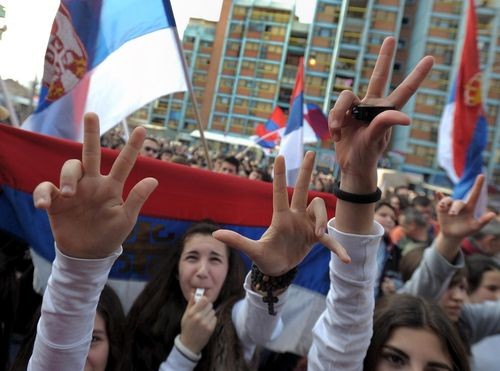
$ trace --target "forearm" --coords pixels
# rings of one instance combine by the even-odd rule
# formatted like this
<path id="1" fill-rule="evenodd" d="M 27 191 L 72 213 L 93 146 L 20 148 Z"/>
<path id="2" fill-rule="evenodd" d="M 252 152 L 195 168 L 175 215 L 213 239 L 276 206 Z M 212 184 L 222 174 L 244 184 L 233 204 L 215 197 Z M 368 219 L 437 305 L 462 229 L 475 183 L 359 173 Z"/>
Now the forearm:
<path id="1" fill-rule="evenodd" d="M 111 267 L 116 259 L 121 253 L 121 248 L 108 258 L 92 260 L 76 259 L 64 255 L 56 249 L 56 257 L 43 299 L 40 319 L 37 328 L 37 334 L 31 359 L 28 368 L 30 370 L 79 370 L 84 368 L 85 363 L 91 341 L 96 309 L 100 294 L 106 282 Z"/>
<path id="2" fill-rule="evenodd" d="M 372 225 L 369 235 L 357 235 L 343 233 L 336 228 L 336 218 L 334 222 L 330 221 L 329 226 L 329 231 L 337 241 L 343 245 L 351 257 L 352 261 L 349 265 L 344 264 L 332 253 L 330 265 L 330 275 L 331 285 L 327 297 L 327 307 L 316 324 L 313 331 L 313 344 L 309 353 L 309 370 L 339 369 L 346 370 L 362 370 L 362 363 L 371 338 L 374 302 L 373 290 L 376 272 L 376 252 L 378 244 L 383 233 L 383 228 L 376 223 Z"/>
<path id="3" fill-rule="evenodd" d="M 444 257 L 447 261 L 451 263 L 456 260 L 459 255 L 460 251 L 460 244 L 463 238 L 455 238 L 446 236 L 442 233 L 439 233 L 434 242 L 436 248 L 440 255 Z"/>
<path id="4" fill-rule="evenodd" d="M 287 293 L 286 291 L 277 296 L 278 301 L 273 305 L 277 315 L 270 315 L 268 311 L 268 305 L 263 300 L 262 294 L 252 291 L 250 281 L 250 274 L 248 274 L 244 285 L 246 292 L 245 298 L 234 305 L 232 312 L 232 320 L 236 330 L 239 339 L 243 347 L 246 360 L 250 360 L 253 354 L 256 345 L 263 345 L 278 336 L 282 328 L 281 315 L 282 309 L 286 302 Z"/>

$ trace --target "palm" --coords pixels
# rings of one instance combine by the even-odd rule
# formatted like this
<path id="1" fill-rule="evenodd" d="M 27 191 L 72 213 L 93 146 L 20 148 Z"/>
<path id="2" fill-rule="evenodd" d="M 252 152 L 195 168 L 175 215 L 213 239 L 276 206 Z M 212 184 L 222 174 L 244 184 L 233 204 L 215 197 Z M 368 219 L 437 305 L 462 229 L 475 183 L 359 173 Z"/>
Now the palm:
<path id="1" fill-rule="evenodd" d="M 288 194 L 286 186 L 284 159 L 280 156 L 275 160 L 275 177 L 273 181 L 273 216 L 271 224 L 259 241 L 253 241 L 231 231 L 221 230 L 214 233 L 214 237 L 232 247 L 238 248 L 247 254 L 255 263 L 263 273 L 273 276 L 281 275 L 299 264 L 309 252 L 313 244 L 319 241 L 338 255 L 345 261 L 349 260 L 346 251 L 325 234 L 327 219 L 326 210 L 322 199 L 316 198 L 307 206 L 308 187 L 314 163 L 314 154 L 309 151 L 304 159 L 290 205 L 288 201 Z"/>
<path id="2" fill-rule="evenodd" d="M 330 132 L 335 142 L 337 161 L 342 172 L 358 175 L 366 175 L 366 169 L 372 169 L 389 143 L 391 127 L 399 124 L 408 125 L 409 121 L 408 117 L 400 112 L 392 111 L 384 112 L 378 115 L 369 124 L 355 119 L 351 116 L 350 111 L 354 106 L 361 103 L 380 106 L 394 106 L 396 110 L 402 108 L 417 89 L 432 67 L 433 61 L 432 57 L 424 57 L 409 76 L 388 96 L 384 98 L 384 92 L 392 65 L 393 56 L 395 48 L 395 38 L 387 38 L 382 45 L 365 97 L 361 100 L 350 91 L 342 91 L 334 107 L 329 114 L 329 126 Z"/>
<path id="3" fill-rule="evenodd" d="M 132 229 L 141 206 L 156 186 L 156 181 L 152 179 L 144 179 L 133 187 L 126 202 L 122 198 L 124 183 L 133 166 L 145 134 L 143 129 L 136 130 L 114 163 L 109 175 L 105 176 L 100 174 L 100 155 L 99 128 L 97 117 L 93 115 L 85 115 L 85 138 L 83 146 L 82 162 L 75 160 L 70 160 L 65 163 L 61 171 L 61 190 L 48 182 L 41 183 L 35 190 L 34 197 L 36 206 L 47 210 L 54 238 L 62 252 L 75 257 L 92 258 L 109 256 L 125 239 Z M 69 186 L 72 190 L 64 190 Z"/>

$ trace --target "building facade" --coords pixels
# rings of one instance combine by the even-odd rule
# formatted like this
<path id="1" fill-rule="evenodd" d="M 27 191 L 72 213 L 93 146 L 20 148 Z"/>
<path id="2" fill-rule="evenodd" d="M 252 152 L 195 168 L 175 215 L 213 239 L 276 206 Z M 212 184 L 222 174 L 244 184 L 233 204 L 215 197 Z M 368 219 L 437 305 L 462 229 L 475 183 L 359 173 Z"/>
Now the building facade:
<path id="1" fill-rule="evenodd" d="M 361 96 L 365 93 L 380 45 L 386 36 L 395 36 L 399 42 L 390 82 L 390 90 L 397 86 L 423 56 L 430 54 L 436 58 L 436 63 L 430 75 L 416 94 L 403 109 L 413 119 L 410 127 L 398 127 L 394 130 L 389 155 L 392 166 L 400 170 L 423 174 L 432 184 L 450 185 L 447 177 L 437 164 L 437 135 L 441 116 L 449 95 L 460 57 L 468 1 L 425 0 L 318 0 L 311 25 L 301 24 L 295 15 L 294 4 L 268 0 L 224 0 L 221 17 L 210 37 L 212 49 L 198 55 L 191 43 L 194 31 L 199 28 L 199 20 L 192 21 L 184 36 L 184 46 L 200 101 L 203 123 L 208 130 L 236 136 L 251 137 L 257 124 L 265 121 L 275 106 L 279 105 L 287 112 L 299 58 L 305 56 L 305 101 L 318 104 L 326 113 L 333 106 L 340 92 L 348 89 Z M 476 9 L 478 20 L 478 39 L 483 75 L 483 97 L 488 124 L 488 147 L 484 158 L 491 183 L 500 184 L 500 107 L 500 6 L 494 1 L 480 1 Z M 182 93 L 158 100 L 148 107 L 143 119 L 148 122 L 157 123 L 175 132 L 194 130 L 195 123 L 187 97 Z M 316 149 L 322 156 L 333 158 L 332 142 L 319 143 Z M 208 59 L 209 63 L 197 62 Z M 197 36 L 201 40 L 203 32 Z"/>

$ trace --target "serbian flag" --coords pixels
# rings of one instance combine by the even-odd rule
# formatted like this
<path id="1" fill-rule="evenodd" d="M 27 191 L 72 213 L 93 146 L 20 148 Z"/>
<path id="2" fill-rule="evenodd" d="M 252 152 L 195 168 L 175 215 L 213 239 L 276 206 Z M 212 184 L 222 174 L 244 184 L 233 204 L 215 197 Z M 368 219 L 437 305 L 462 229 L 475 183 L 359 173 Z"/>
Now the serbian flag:
<path id="1" fill-rule="evenodd" d="M 295 84 L 291 97 L 289 115 L 285 131 L 280 144 L 279 154 L 285 156 L 286 170 L 286 177 L 287 185 L 293 187 L 295 184 L 303 157 L 303 120 L 304 90 L 304 71 L 303 58 L 301 57 L 299 61 Z"/>
<path id="2" fill-rule="evenodd" d="M 271 115 L 265 124 L 258 124 L 255 129 L 255 133 L 258 137 L 256 142 L 261 146 L 267 148 L 274 148 L 277 142 L 280 138 L 280 132 L 286 125 L 286 116 L 280 107 L 276 106 Z"/>
<path id="3" fill-rule="evenodd" d="M 328 128 L 328 122 L 327 118 L 320 107 L 318 105 L 311 103 L 306 103 L 304 106 L 304 121 L 305 119 L 304 127 L 306 131 L 307 126 L 310 126 L 314 133 L 317 139 L 324 140 L 329 140 L 330 136 Z M 306 133 L 303 134 L 306 136 Z"/>
<path id="4" fill-rule="evenodd" d="M 477 175 L 481 174 L 483 165 L 482 155 L 487 143 L 487 124 L 482 106 L 481 85 L 481 75 L 479 67 L 479 56 L 477 46 L 477 24 L 474 1 L 469 0 L 466 31 L 458 73 L 451 92 L 449 101 L 445 108 L 441 119 L 438 142 L 438 162 L 446 171 L 451 180 L 455 183 L 453 197 L 459 199 L 464 199 L 471 188 Z"/>
<path id="5" fill-rule="evenodd" d="M 209 218 L 252 239 L 258 239 L 270 224 L 272 215 L 272 184 L 202 170 L 143 157 L 139 157 L 125 185 L 125 195 L 136 182 L 145 177 L 152 176 L 158 179 L 159 186 L 142 208 L 137 224 L 123 245 L 124 251 L 111 270 L 109 282 L 117 292 L 127 311 L 143 288 L 155 266 L 163 259 L 170 244 L 175 242 L 190 224 L 205 218 Z M 32 192 L 39 183 L 46 180 L 58 185 L 61 166 L 69 158 L 81 158 L 82 145 L 76 142 L 29 132 L 0 124 L 0 210 L 0 228 L 28 242 L 36 269 L 35 285 L 39 292 L 43 291 L 50 273 L 51 263 L 54 258 L 54 242 L 46 212 L 33 207 Z M 330 251 L 318 243 L 300 265 L 297 275 L 290 289 L 289 299 L 283 313 L 284 331 L 269 347 L 278 351 L 288 351 L 306 355 L 311 343 L 312 327 L 325 307 L 325 296 L 329 288 L 329 269 Z M 103 174 L 108 173 L 118 151 L 103 148 L 101 165 Z M 329 218 L 334 215 L 335 198 L 332 194 L 310 192 L 309 200 L 316 196 L 324 198 Z"/>
<path id="6" fill-rule="evenodd" d="M 83 116 L 85 112 L 96 112 L 100 118 L 102 134 L 108 130 L 134 111 L 157 97 L 170 93 L 187 89 L 181 52 L 174 17 L 169 0 L 90 0 L 84 1 L 62 0 L 54 20 L 45 57 L 45 64 L 39 103 L 35 112 L 21 125 L 25 129 L 81 142 L 83 133 Z"/>

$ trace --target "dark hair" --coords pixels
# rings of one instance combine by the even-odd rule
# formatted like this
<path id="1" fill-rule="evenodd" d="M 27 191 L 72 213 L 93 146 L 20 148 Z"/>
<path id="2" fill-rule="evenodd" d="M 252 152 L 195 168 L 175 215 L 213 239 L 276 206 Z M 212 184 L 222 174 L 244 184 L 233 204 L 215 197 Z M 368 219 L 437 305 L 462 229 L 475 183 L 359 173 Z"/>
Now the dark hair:
<path id="1" fill-rule="evenodd" d="M 417 210 L 413 207 L 407 207 L 403 212 L 403 220 L 402 224 L 407 225 L 415 223 L 418 227 L 423 227 L 427 226 L 427 222 L 423 215 Z"/>
<path id="2" fill-rule="evenodd" d="M 448 319 L 443 311 L 436 304 L 428 302 L 424 298 L 407 295 L 396 294 L 382 297 L 377 303 L 375 310 L 373 328 L 373 334 L 364 362 L 364 371 L 370 371 L 375 370 L 379 361 L 384 346 L 390 338 L 394 330 L 401 328 L 426 329 L 432 331 L 440 340 L 451 359 L 454 371 L 470 371 L 466 349 L 455 327 Z"/>
<path id="3" fill-rule="evenodd" d="M 138 370 L 158 370 L 159 366 L 166 358 L 172 349 L 175 337 L 181 332 L 181 320 L 187 305 L 186 301 L 181 290 L 178 278 L 178 266 L 183 247 L 187 240 L 195 234 L 210 235 L 220 227 L 210 222 L 201 222 L 193 225 L 186 231 L 177 245 L 173 247 L 168 247 L 169 251 L 165 258 L 164 263 L 160 265 L 158 271 L 149 282 L 134 303 L 128 317 L 128 346 L 132 359 L 132 368 Z M 244 296 L 243 281 L 244 277 L 243 264 L 237 252 L 228 247 L 228 272 L 223 285 L 214 306 L 218 311 L 218 323 L 214 333 L 220 332 L 220 323 L 223 318 L 222 312 L 226 306 L 231 306 Z M 208 344 L 202 352 L 202 358 L 195 369 L 208 369 L 210 360 L 208 352 L 216 336 L 212 336 Z"/>
<path id="4" fill-rule="evenodd" d="M 380 201 L 376 203 L 375 208 L 375 212 L 384 206 L 390 208 L 396 215 L 396 211 L 394 207 L 389 203 L 385 201 Z"/>
<path id="5" fill-rule="evenodd" d="M 235 156 L 228 156 L 224 158 L 224 162 L 227 162 L 235 166 L 236 168 L 236 172 L 240 171 L 239 170 L 240 162 Z"/>
<path id="6" fill-rule="evenodd" d="M 144 140 L 149 140 L 155 142 L 156 144 L 160 145 L 160 144 L 157 138 L 147 135 L 149 136 L 146 136 Z"/>
<path id="7" fill-rule="evenodd" d="M 492 258 L 487 256 L 476 254 L 477 255 L 468 256 L 465 260 L 468 272 L 467 278 L 469 287 L 469 292 L 471 293 L 478 289 L 481 283 L 482 278 L 484 273 L 490 271 L 500 270 L 500 265 Z"/>
<path id="8" fill-rule="evenodd" d="M 110 287 L 105 285 L 98 302 L 97 311 L 102 317 L 104 321 L 109 345 L 109 350 L 107 364 L 105 371 L 117 371 L 122 369 L 119 366 L 125 355 L 123 351 L 125 321 L 125 317 L 121 303 L 115 291 Z M 22 343 L 18 353 L 10 371 L 17 371 L 26 370 L 32 353 L 37 332 L 37 327 L 40 317 L 41 312 L 39 307 L 34 313 L 30 328 Z"/>
<path id="9" fill-rule="evenodd" d="M 411 204 L 413 207 L 418 206 L 425 207 L 432 206 L 432 201 L 426 196 L 417 196 L 412 200 Z"/>
<path id="10" fill-rule="evenodd" d="M 124 351 L 125 320 L 125 316 L 123 308 L 119 298 L 114 290 L 110 286 L 105 285 L 100 297 L 97 308 L 97 313 L 100 314 L 104 321 L 109 344 L 109 350 L 106 371 L 113 371 L 120 370 L 119 366 L 126 355 Z"/>
<path id="11" fill-rule="evenodd" d="M 408 281 L 412 276 L 414 272 L 419 266 L 426 248 L 427 247 L 419 246 L 412 249 L 402 256 L 399 265 L 399 270 L 401 274 L 403 282 Z"/>

